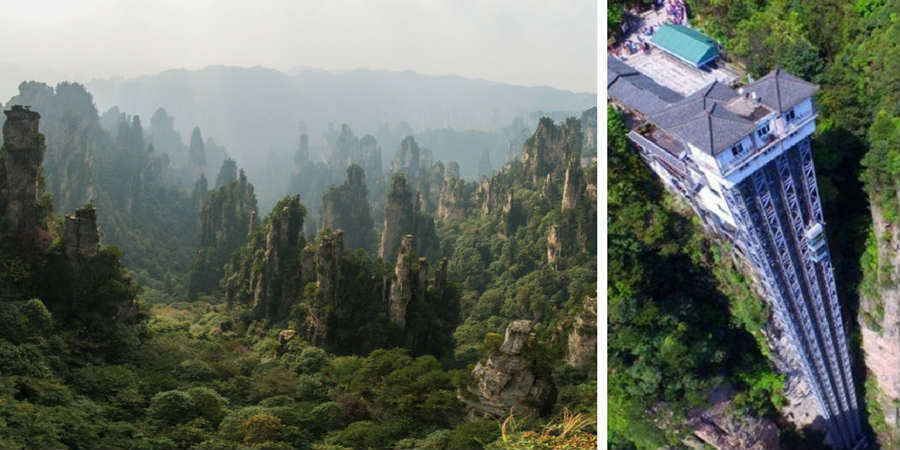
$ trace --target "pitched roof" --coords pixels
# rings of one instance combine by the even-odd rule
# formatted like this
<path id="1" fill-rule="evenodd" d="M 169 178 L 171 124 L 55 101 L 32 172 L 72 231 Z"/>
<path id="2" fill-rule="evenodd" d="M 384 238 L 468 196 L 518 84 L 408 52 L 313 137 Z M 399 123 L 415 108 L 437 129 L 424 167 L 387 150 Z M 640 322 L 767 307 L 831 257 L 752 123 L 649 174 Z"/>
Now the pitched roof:
<path id="1" fill-rule="evenodd" d="M 607 76 L 608 96 L 641 113 L 647 115 L 665 108 L 671 104 L 682 100 L 682 96 L 675 92 L 658 84 L 650 78 L 624 63 L 611 55 L 607 55 Z"/>
<path id="2" fill-rule="evenodd" d="M 753 131 L 756 126 L 754 122 L 728 110 L 725 105 L 737 96 L 737 92 L 718 82 L 714 82 L 680 101 L 651 115 L 649 121 L 707 153 L 715 155 L 728 148 Z"/>
<path id="3" fill-rule="evenodd" d="M 696 66 L 702 65 L 718 56 L 719 52 L 717 44 L 713 39 L 695 30 L 681 25 L 664 24 L 652 35 L 652 42 L 658 47 Z"/>
<path id="4" fill-rule="evenodd" d="M 779 113 L 783 113 L 789 110 L 818 91 L 819 86 L 804 80 L 777 67 L 773 71 L 748 86 L 747 91 L 756 93 L 760 102 Z"/>

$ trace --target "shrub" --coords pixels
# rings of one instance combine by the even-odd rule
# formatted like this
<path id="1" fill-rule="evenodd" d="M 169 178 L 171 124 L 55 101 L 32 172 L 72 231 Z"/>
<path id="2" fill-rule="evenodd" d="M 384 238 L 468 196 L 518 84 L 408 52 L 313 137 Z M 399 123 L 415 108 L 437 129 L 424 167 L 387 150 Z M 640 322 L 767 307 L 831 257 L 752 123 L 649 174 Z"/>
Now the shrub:
<path id="1" fill-rule="evenodd" d="M 481 420 L 477 421 L 462 423 L 451 430 L 446 448 L 451 449 L 482 449 L 485 443 L 494 442 L 500 435 L 500 429 L 497 421 L 489 420 Z"/>
<path id="2" fill-rule="evenodd" d="M 196 415 L 205 419 L 211 423 L 214 427 L 218 425 L 226 415 L 227 411 L 228 400 L 220 395 L 215 390 L 204 387 L 194 387 L 187 390 L 187 393 L 192 400 L 195 410 Z"/>
<path id="3" fill-rule="evenodd" d="M 326 439 L 326 443 L 333 443 L 349 447 L 355 449 L 382 449 L 389 448 L 388 444 L 396 432 L 395 427 L 388 424 L 379 424 L 369 421 L 359 421 L 351 424 L 345 429 L 341 431 L 333 433 Z"/>
<path id="4" fill-rule="evenodd" d="M 216 371 L 208 364 L 204 361 L 195 359 L 191 359 L 182 362 L 179 366 L 178 371 L 178 376 L 187 381 L 207 381 L 218 378 Z"/>
<path id="5" fill-rule="evenodd" d="M 246 444 L 257 444 L 276 440 L 280 437 L 280 433 L 283 426 L 280 419 L 264 411 L 258 411 L 243 419 L 238 425 L 238 429 L 242 436 L 242 441 Z"/>
<path id="6" fill-rule="evenodd" d="M 169 426 L 188 421 L 195 417 L 196 411 L 196 406 L 193 399 L 188 393 L 177 390 L 161 392 L 153 396 L 147 411 L 148 416 L 161 423 Z"/>
<path id="7" fill-rule="evenodd" d="M 311 374 L 317 372 L 328 364 L 328 357 L 326 352 L 320 348 L 316 347 L 306 347 L 301 352 L 296 362 L 294 369 L 298 374 Z"/>
<path id="8" fill-rule="evenodd" d="M 328 394 L 328 390 L 319 377 L 306 374 L 298 376 L 296 391 L 296 398 L 302 401 L 316 401 L 326 399 Z"/>
<path id="9" fill-rule="evenodd" d="M 499 334 L 490 332 L 485 334 L 481 349 L 482 354 L 487 355 L 491 354 L 497 351 L 504 341 L 504 337 Z"/>

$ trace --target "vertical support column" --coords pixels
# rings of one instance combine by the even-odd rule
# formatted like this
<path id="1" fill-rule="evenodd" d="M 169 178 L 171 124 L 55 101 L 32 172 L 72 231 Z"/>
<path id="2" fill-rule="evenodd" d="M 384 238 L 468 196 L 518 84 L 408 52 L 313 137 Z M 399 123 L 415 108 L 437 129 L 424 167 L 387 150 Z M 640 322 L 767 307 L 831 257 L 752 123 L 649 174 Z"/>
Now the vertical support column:
<path id="1" fill-rule="evenodd" d="M 803 330 L 797 335 L 804 341 L 807 354 L 813 363 L 809 376 L 810 384 L 816 386 L 824 395 L 823 410 L 828 410 L 831 417 L 832 438 L 844 445 L 849 441 L 849 431 L 844 423 L 836 418 L 841 412 L 822 354 L 824 354 L 817 337 L 817 327 L 814 325 L 805 301 L 804 293 L 798 279 L 798 273 L 792 261 L 790 249 L 784 235 L 783 228 L 778 216 L 778 210 L 772 198 L 772 186 L 767 178 L 766 171 L 773 168 L 771 164 L 750 175 L 755 192 L 755 198 L 764 217 L 765 230 L 772 241 L 774 253 L 770 263 L 779 268 L 783 280 L 787 283 L 789 296 L 786 297 L 800 322 L 793 321 Z"/>
<path id="2" fill-rule="evenodd" d="M 838 354 L 838 347 L 832 338 L 831 322 L 830 317 L 825 308 L 826 300 L 821 292 L 814 262 L 811 257 L 800 207 L 797 198 L 789 159 L 787 154 L 782 154 L 775 160 L 781 187 L 781 192 L 793 230 L 792 236 L 795 242 L 795 247 L 800 251 L 800 265 L 803 269 L 803 275 L 818 326 L 818 335 L 822 337 L 822 344 L 828 358 L 827 367 L 830 371 L 829 377 L 836 390 L 842 418 L 849 432 L 850 437 L 855 436 L 858 432 L 854 422 L 849 415 L 851 410 L 848 400 L 847 385 Z"/>

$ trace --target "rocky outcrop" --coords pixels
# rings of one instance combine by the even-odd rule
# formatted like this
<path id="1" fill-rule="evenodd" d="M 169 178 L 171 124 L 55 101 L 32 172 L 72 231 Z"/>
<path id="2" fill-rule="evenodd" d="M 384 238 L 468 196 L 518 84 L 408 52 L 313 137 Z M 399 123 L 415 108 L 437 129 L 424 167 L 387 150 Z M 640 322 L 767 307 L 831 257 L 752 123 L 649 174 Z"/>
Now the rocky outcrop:
<path id="1" fill-rule="evenodd" d="M 251 282 L 254 287 L 253 309 L 256 317 L 283 317 L 290 311 L 290 307 L 300 299 L 304 280 L 300 268 L 301 264 L 298 249 L 304 247 L 303 225 L 305 210 L 299 201 L 299 196 L 295 195 L 279 202 L 266 224 L 265 251 L 260 270 L 255 272 Z M 251 214 L 255 217 L 255 211 Z"/>
<path id="2" fill-rule="evenodd" d="M 581 151 L 583 140 L 580 122 L 574 118 L 569 118 L 561 125 L 557 126 L 552 119 L 544 117 L 540 120 L 536 132 L 525 143 L 523 148 L 522 161 L 527 171 L 533 174 L 533 181 L 536 182 L 551 172 L 560 171 L 565 167 L 567 159 L 570 153 Z"/>
<path id="3" fill-rule="evenodd" d="M 402 235 L 413 231 L 415 226 L 415 215 L 413 207 L 414 193 L 408 188 L 405 176 L 395 174 L 392 180 L 392 185 L 386 199 L 384 216 L 384 224 L 379 252 L 379 256 L 386 261 L 393 261 L 397 255 Z"/>
<path id="4" fill-rule="evenodd" d="M 104 148 L 113 143 L 101 130 L 91 96 L 81 84 L 61 82 L 55 88 L 39 82 L 28 81 L 19 84 L 19 93 L 11 99 L 8 105 L 29 105 L 41 114 L 41 130 L 46 148 L 43 162 L 44 190 L 52 194 L 57 212 L 71 212 L 97 196 L 97 178 L 95 162 Z"/>
<path id="5" fill-rule="evenodd" d="M 455 161 L 450 161 L 446 166 L 445 175 L 445 179 L 456 179 L 460 178 L 460 171 L 459 164 Z"/>
<path id="6" fill-rule="evenodd" d="M 720 450 L 780 450 L 778 430 L 774 423 L 766 419 L 746 416 L 737 416 L 731 413 L 730 408 L 734 392 L 730 387 L 724 386 L 713 390 L 707 394 L 708 400 L 712 406 L 704 409 L 695 410 L 688 414 L 686 425 L 692 432 L 694 436 L 709 445 Z M 684 442 L 693 448 L 692 439 L 688 438 Z"/>
<path id="7" fill-rule="evenodd" d="M 552 173 L 548 173 L 543 181 L 541 185 L 541 198 L 547 205 L 552 204 L 557 195 L 558 191 L 556 187 L 553 182 Z"/>
<path id="8" fill-rule="evenodd" d="M 217 189 L 228 184 L 237 179 L 237 166 L 235 161 L 230 158 L 226 158 L 217 176 L 215 187 Z"/>
<path id="9" fill-rule="evenodd" d="M 422 193 L 420 196 L 419 210 L 429 214 L 435 214 L 438 207 L 441 190 L 445 179 L 445 169 L 443 163 L 439 161 L 432 165 L 427 177 L 419 180 L 418 187 L 418 191 Z"/>
<path id="10" fill-rule="evenodd" d="M 342 124 L 340 132 L 334 142 L 332 152 L 329 156 L 328 161 L 329 166 L 339 170 L 359 161 L 359 141 L 347 124 Z"/>
<path id="11" fill-rule="evenodd" d="M 379 248 L 379 256 L 386 261 L 395 261 L 403 234 L 414 234 L 416 238 L 416 254 L 427 257 L 436 255 L 438 251 L 438 242 L 433 219 L 429 216 L 420 212 L 418 206 L 417 194 L 412 191 L 407 184 L 405 176 L 401 174 L 394 174 L 392 181 L 392 185 L 385 202 L 385 213 L 381 244 Z"/>
<path id="12" fill-rule="evenodd" d="M 581 128 L 584 137 L 581 152 L 585 157 L 592 156 L 597 157 L 597 132 L 598 128 L 597 115 L 597 107 L 594 107 L 583 112 L 580 119 L 581 124 Z"/>
<path id="13" fill-rule="evenodd" d="M 480 206 L 482 217 L 491 213 L 489 212 L 495 211 L 502 207 L 506 199 L 506 186 L 501 182 L 500 174 L 496 174 L 489 178 L 482 178 L 476 192 L 476 198 Z"/>
<path id="14" fill-rule="evenodd" d="M 442 222 L 455 222 L 464 219 L 469 209 L 469 198 L 471 194 L 470 186 L 463 179 L 457 178 L 449 178 L 444 181 L 442 186 L 438 202 L 437 211 L 437 219 Z"/>
<path id="15" fill-rule="evenodd" d="M 194 127 L 191 137 L 188 156 L 187 172 L 190 179 L 195 179 L 205 172 L 207 166 L 206 147 L 199 127 Z"/>
<path id="16" fill-rule="evenodd" d="M 591 163 L 589 173 L 585 190 L 587 197 L 591 203 L 594 209 L 596 209 L 597 197 L 597 182 L 596 178 L 597 166 L 597 160 L 596 156 L 591 158 Z"/>
<path id="17" fill-rule="evenodd" d="M 412 136 L 408 136 L 400 142 L 400 147 L 391 163 L 391 171 L 394 173 L 403 173 L 409 179 L 414 179 L 419 176 L 419 169 L 426 166 L 421 164 L 421 150 Z"/>
<path id="18" fill-rule="evenodd" d="M 206 178 L 202 173 L 195 183 L 192 192 L 191 196 L 191 200 L 194 210 L 199 214 L 201 210 L 208 191 L 208 183 Z"/>
<path id="19" fill-rule="evenodd" d="M 483 149 L 483 150 L 478 163 L 478 178 L 486 177 L 490 177 L 493 173 L 493 167 L 491 163 L 490 154 L 487 148 Z"/>
<path id="20" fill-rule="evenodd" d="M 395 277 L 390 286 L 390 292 L 388 302 L 388 312 L 390 320 L 401 329 L 405 328 L 406 320 L 407 307 L 413 295 L 413 286 L 418 284 L 418 280 L 413 279 L 414 236 L 409 233 L 403 236 L 394 271 Z"/>
<path id="21" fill-rule="evenodd" d="M 322 229 L 343 230 L 346 240 L 345 245 L 350 249 L 363 249 L 370 252 L 374 252 L 375 246 L 375 238 L 374 223 L 371 217 L 365 173 L 360 166 L 353 164 L 347 168 L 347 179 L 342 186 L 330 189 L 323 197 L 322 216 Z"/>
<path id="22" fill-rule="evenodd" d="M 437 207 L 441 189 L 445 176 L 445 168 L 442 162 L 433 163 L 431 151 L 419 146 L 411 135 L 401 142 L 400 147 L 391 163 L 393 173 L 404 175 L 408 183 L 418 194 L 416 200 L 419 211 L 429 214 L 435 214 Z"/>
<path id="23" fill-rule="evenodd" d="M 458 303 L 454 297 L 454 291 L 447 281 L 448 260 L 443 257 L 432 271 L 426 257 L 415 258 L 416 237 L 407 233 L 403 238 L 392 278 L 384 281 L 387 288 L 387 311 L 390 322 L 402 331 L 403 345 L 417 352 L 434 353 L 452 348 L 452 341 L 443 339 L 451 334 L 459 314 Z M 422 323 L 410 323 L 410 318 L 432 324 L 424 327 Z"/>
<path id="24" fill-rule="evenodd" d="M 582 170 L 577 157 L 570 157 L 565 174 L 565 179 L 562 200 L 562 211 L 573 209 L 577 206 L 579 198 L 581 197 L 584 187 Z"/>
<path id="25" fill-rule="evenodd" d="M 7 233 L 17 235 L 29 228 L 37 226 L 43 222 L 38 215 L 38 201 L 39 185 L 46 148 L 43 135 L 38 131 L 40 114 L 25 107 L 16 105 L 5 112 L 6 120 L 3 127 L 4 143 L 4 180 L 3 190 L 6 202 L 5 215 L 5 228 Z"/>
<path id="26" fill-rule="evenodd" d="M 93 205 L 89 204 L 76 210 L 74 214 L 65 217 L 62 241 L 62 248 L 64 253 L 70 260 L 79 258 L 92 257 L 98 255 L 100 244 L 99 231 L 97 223 L 96 211 Z"/>
<path id="27" fill-rule="evenodd" d="M 824 421 L 821 417 L 819 406 L 802 371 L 801 364 L 785 330 L 779 326 L 775 320 L 768 320 L 763 333 L 770 351 L 770 359 L 774 365 L 777 372 L 785 377 L 785 385 L 783 394 L 786 400 L 786 404 L 782 406 L 781 415 L 797 429 L 810 427 L 824 433 L 828 430 L 824 426 Z"/>
<path id="28" fill-rule="evenodd" d="M 344 250 L 343 239 L 343 233 L 340 231 L 333 233 L 324 232 L 321 236 L 316 253 L 316 280 L 319 297 L 319 304 L 323 305 L 332 304 L 336 301 L 336 294 L 340 280 L 340 270 L 341 258 Z"/>
<path id="29" fill-rule="evenodd" d="M 385 187 L 385 180 L 380 146 L 378 147 L 376 139 L 371 135 L 367 134 L 359 140 L 360 160 L 357 164 L 361 166 L 367 176 L 367 181 L 370 193 L 379 199 L 383 196 Z"/>
<path id="30" fill-rule="evenodd" d="M 548 265 L 557 269 L 559 265 L 559 259 L 564 255 L 564 251 L 566 236 L 566 232 L 565 227 L 558 224 L 554 224 L 549 227 L 547 239 L 547 248 L 546 252 Z"/>
<path id="31" fill-rule="evenodd" d="M 278 346 L 276 350 L 276 358 L 279 357 L 286 352 L 288 343 L 297 335 L 296 331 L 292 329 L 286 329 L 279 332 L 278 337 Z"/>
<path id="32" fill-rule="evenodd" d="M 574 328 L 568 336 L 566 362 L 573 367 L 586 368 L 592 368 L 596 367 L 597 355 L 597 297 L 585 297 L 581 313 L 575 317 Z"/>
<path id="33" fill-rule="evenodd" d="M 38 128 L 40 115 L 25 107 L 13 106 L 11 110 L 5 111 L 7 119 L 3 125 L 4 142 L 0 167 L 0 243 L 5 254 L 18 260 L 26 270 L 17 279 L 9 280 L 6 273 L 0 274 L 0 288 L 12 298 L 40 298 L 62 325 L 87 320 L 79 325 L 98 320 L 115 320 L 133 324 L 140 315 L 134 301 L 137 290 L 130 275 L 126 273 L 118 256 L 114 252 L 106 253 L 100 258 L 97 216 L 93 206 L 88 204 L 62 220 L 59 246 L 49 247 L 53 237 L 48 231 L 52 206 L 51 197 L 44 192 L 40 179 L 45 151 L 44 138 Z M 112 351 L 101 345 L 96 345 L 99 352 Z M 91 330 L 104 337 L 108 335 L 102 330 Z"/>
<path id="34" fill-rule="evenodd" d="M 458 291 L 447 279 L 447 259 L 442 259 L 435 270 L 430 270 L 427 259 L 416 257 L 416 239 L 409 233 L 401 239 L 398 260 L 393 274 L 387 277 L 378 270 L 379 263 L 355 253 L 346 259 L 344 253 L 344 232 L 325 229 L 316 241 L 306 244 L 301 233 L 303 209 L 298 196 L 283 198 L 265 221 L 267 229 L 252 232 L 243 246 L 233 253 L 223 280 L 228 305 L 245 304 L 254 312 L 253 318 L 269 323 L 280 323 L 288 319 L 296 320 L 296 333 L 311 344 L 343 353 L 351 352 L 366 353 L 378 348 L 404 346 L 415 354 L 443 355 L 453 349 L 452 333 L 458 322 L 459 310 Z M 374 336 L 364 330 L 390 330 Z"/>
<path id="35" fill-rule="evenodd" d="M 516 417 L 536 415 L 553 403 L 555 395 L 554 386 L 546 374 L 535 373 L 535 363 L 526 356 L 528 346 L 533 345 L 532 322 L 525 320 L 511 322 L 506 330 L 504 341 L 500 347 L 478 362 L 472 372 L 476 383 L 460 392 L 459 398 L 466 404 L 472 417 L 503 417 L 513 413 Z"/>
<path id="36" fill-rule="evenodd" d="M 242 245 L 250 228 L 251 217 L 257 206 L 253 185 L 248 182 L 242 169 L 237 180 L 207 193 L 200 212 L 200 245 L 191 270 L 189 288 L 189 296 L 194 299 L 200 293 L 217 291 L 223 275 L 223 267 L 228 261 L 233 251 Z"/>

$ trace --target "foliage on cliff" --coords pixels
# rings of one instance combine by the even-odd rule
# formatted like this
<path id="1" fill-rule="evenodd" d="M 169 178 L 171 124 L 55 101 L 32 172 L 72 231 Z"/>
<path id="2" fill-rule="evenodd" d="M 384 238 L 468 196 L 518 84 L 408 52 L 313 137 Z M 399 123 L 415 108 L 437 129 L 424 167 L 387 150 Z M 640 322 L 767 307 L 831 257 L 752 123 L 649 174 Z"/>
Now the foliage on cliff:
<path id="1" fill-rule="evenodd" d="M 376 242 L 374 222 L 371 215 L 366 178 L 366 174 L 362 167 L 352 163 L 347 169 L 347 180 L 340 186 L 330 188 L 322 198 L 322 213 L 323 229 L 344 230 L 345 246 L 349 249 L 362 249 L 373 255 L 377 247 Z"/>
<path id="2" fill-rule="evenodd" d="M 71 211 L 91 200 L 100 212 L 99 220 L 104 242 L 118 246 L 125 251 L 124 263 L 143 285 L 172 293 L 184 289 L 184 275 L 188 270 L 191 248 L 195 245 L 196 227 L 195 213 L 186 195 L 167 181 L 168 155 L 156 151 L 145 138 L 139 117 L 122 114 L 112 117 L 113 131 L 107 131 L 101 126 L 91 95 L 78 83 L 60 83 L 54 88 L 39 82 L 23 82 L 19 87 L 19 94 L 11 99 L 10 104 L 30 105 L 32 109 L 41 113 L 41 131 L 46 135 L 47 151 L 45 166 L 46 191 L 52 194 L 57 213 Z"/>
<path id="3" fill-rule="evenodd" d="M 749 414 L 762 415 L 774 413 L 780 405 L 771 403 L 780 392 L 781 386 L 760 382 L 775 376 L 749 333 L 756 333 L 768 318 L 761 300 L 751 295 L 736 296 L 731 281 L 713 276 L 727 261 L 717 261 L 717 254 L 709 251 L 710 244 L 688 212 L 677 212 L 678 206 L 627 143 L 623 119 L 614 109 L 608 109 L 609 212 L 608 300 L 609 410 L 609 434 L 613 448 L 655 448 L 666 443 L 679 445 L 685 431 L 681 427 L 686 410 L 702 405 L 707 391 L 726 382 L 739 387 Z M 673 417 L 666 424 L 661 417 Z"/>
<path id="4" fill-rule="evenodd" d="M 257 204 L 253 186 L 242 171 L 237 178 L 207 193 L 200 212 L 200 232 L 199 247 L 191 268 L 188 293 L 189 298 L 195 298 L 202 293 L 220 292 L 220 281 L 224 273 L 224 267 L 233 252 L 243 244 L 255 219 Z M 221 169 L 227 174 L 228 160 Z"/>

